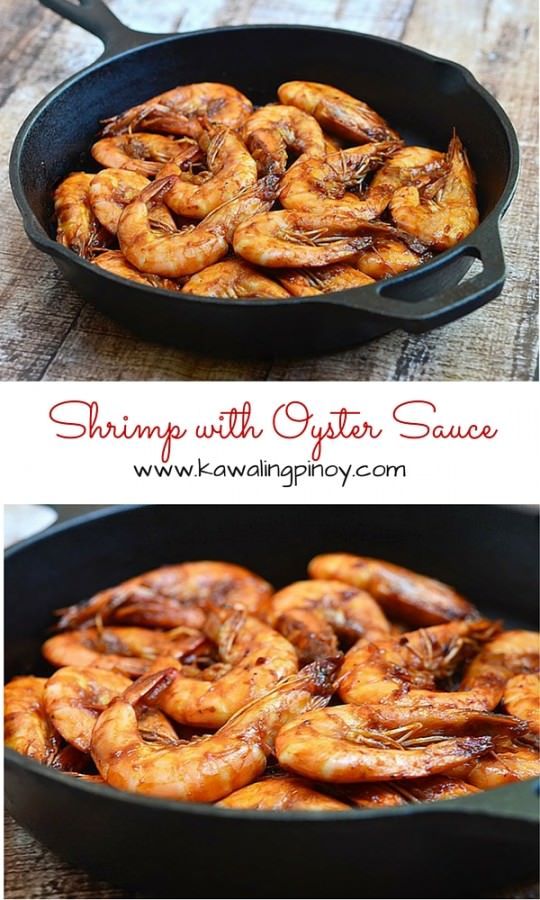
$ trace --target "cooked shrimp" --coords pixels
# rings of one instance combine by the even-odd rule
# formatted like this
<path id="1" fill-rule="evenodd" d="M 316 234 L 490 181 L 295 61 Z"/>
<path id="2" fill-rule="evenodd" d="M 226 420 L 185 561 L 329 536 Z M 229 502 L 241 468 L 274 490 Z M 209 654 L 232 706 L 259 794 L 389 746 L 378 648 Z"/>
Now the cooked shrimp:
<path id="1" fill-rule="evenodd" d="M 363 194 L 359 193 L 368 174 L 378 167 L 402 145 L 397 142 L 388 141 L 368 144 L 330 154 L 325 158 L 300 160 L 286 172 L 282 180 L 279 195 L 280 202 L 285 209 L 309 210 L 324 215 L 329 212 L 352 211 L 367 219 L 373 219 L 381 215 L 388 204 L 389 198 L 385 189 L 370 188 Z"/>
<path id="2" fill-rule="evenodd" d="M 289 292 L 275 281 L 265 275 L 259 270 L 239 259 L 231 258 L 210 266 L 190 278 L 183 286 L 182 292 L 202 296 L 236 298 L 284 298 L 290 296 Z"/>
<path id="3" fill-rule="evenodd" d="M 389 207 L 392 218 L 399 227 L 417 237 L 424 243 L 440 251 L 450 248 L 476 228 L 479 223 L 479 215 L 474 187 L 475 179 L 462 143 L 455 133 L 451 139 L 446 158 L 446 169 L 440 178 L 421 187 L 412 184 L 399 189 L 393 194 Z"/>
<path id="4" fill-rule="evenodd" d="M 110 238 L 92 211 L 89 196 L 89 188 L 94 176 L 83 172 L 75 172 L 66 177 L 56 189 L 54 193 L 54 206 L 57 225 L 56 240 L 84 258 L 90 258 L 98 251 L 107 245 Z"/>
<path id="5" fill-rule="evenodd" d="M 387 202 L 398 189 L 410 184 L 423 185 L 437 180 L 445 171 L 445 154 L 439 151 L 428 148 L 416 146 L 407 146 L 397 149 L 375 174 L 372 183 L 372 189 L 379 195 L 386 194 Z"/>
<path id="6" fill-rule="evenodd" d="M 102 627 L 100 628 L 86 628 L 76 631 L 71 631 L 53 636 L 44 643 L 42 651 L 48 662 L 57 667 L 67 666 L 92 667 L 116 671 L 132 677 L 137 677 L 146 672 L 158 662 L 165 659 L 162 668 L 170 664 L 170 659 L 181 659 L 192 652 L 205 640 L 201 633 L 181 628 L 168 632 L 160 632 L 142 628 L 128 627 Z"/>
<path id="7" fill-rule="evenodd" d="M 442 691 L 437 689 L 437 680 L 450 676 L 461 662 L 475 652 L 482 642 L 489 641 L 498 628 L 496 624 L 484 620 L 474 621 L 458 621 L 422 629 L 398 636 L 372 640 L 360 640 L 347 652 L 342 666 L 339 691 L 342 698 L 348 702 L 361 704 L 381 702 L 418 707 L 459 708 L 490 710 L 497 706 L 498 698 L 493 702 L 492 693 L 479 684 L 461 691 Z"/>
<path id="8" fill-rule="evenodd" d="M 373 246 L 362 251 L 355 261 L 355 265 L 361 272 L 375 280 L 390 278 L 416 267 L 427 261 L 431 258 L 431 253 L 426 250 L 419 253 L 412 250 L 405 242 L 394 239 L 383 239 L 374 241 Z"/>
<path id="9" fill-rule="evenodd" d="M 506 685 L 503 697 L 503 704 L 508 713 L 528 723 L 531 734 L 540 736 L 540 674 L 521 674 L 510 678 Z"/>
<path id="10" fill-rule="evenodd" d="M 477 615 L 475 608 L 449 586 L 388 562 L 367 557 L 336 553 L 317 556 L 310 563 L 308 569 L 310 577 L 318 579 L 337 579 L 369 592 L 388 614 L 418 626 L 439 624 L 448 621 Z"/>
<path id="11" fill-rule="evenodd" d="M 172 279 L 148 273 L 143 273 L 138 270 L 128 262 L 120 251 L 116 250 L 111 250 L 101 254 L 92 261 L 95 265 L 119 277 L 156 288 L 173 291 L 179 291 L 181 283 L 177 280 Z"/>
<path id="12" fill-rule="evenodd" d="M 292 81 L 279 86 L 278 95 L 281 102 L 295 106 L 314 116 L 324 129 L 358 143 L 366 143 L 372 141 L 392 140 L 399 137 L 395 131 L 390 128 L 383 118 L 365 103 L 342 91 L 329 85 L 305 81 Z"/>
<path id="13" fill-rule="evenodd" d="M 420 777 L 445 771 L 452 766 L 480 756 L 493 746 L 493 735 L 519 733 L 520 723 L 510 717 L 463 710 L 412 709 L 392 705 L 356 706 L 333 707 L 297 718 L 281 729 L 276 738 L 276 755 L 281 766 L 303 776 L 326 782 L 378 781 Z"/>
<path id="14" fill-rule="evenodd" d="M 373 639 L 389 634 L 389 623 L 378 605 L 369 594 L 337 581 L 312 580 L 293 583 L 274 595 L 269 616 L 270 623 L 287 637 L 296 647 L 302 661 L 310 661 L 322 655 L 331 656 L 337 652 L 337 644 L 328 635 L 328 629 L 349 644 L 362 636 Z M 306 622 L 305 611 L 309 614 Z"/>
<path id="15" fill-rule="evenodd" d="M 208 682 L 206 671 L 202 679 L 187 677 L 181 671 L 169 687 L 162 692 L 159 699 L 159 707 L 178 722 L 194 726 L 215 729 L 223 725 L 236 712 L 250 702 L 262 696 L 272 689 L 280 679 L 295 673 L 299 667 L 294 647 L 276 631 L 257 619 L 239 611 L 224 612 L 222 621 L 217 616 L 210 616 L 206 626 L 207 635 L 212 636 L 218 648 L 220 662 L 226 666 L 218 665 L 218 677 Z"/>
<path id="16" fill-rule="evenodd" d="M 481 790 L 486 790 L 526 779 L 540 776 L 540 756 L 537 750 L 531 747 L 514 745 L 506 749 L 494 748 L 481 759 L 457 768 L 454 773 Z"/>
<path id="17" fill-rule="evenodd" d="M 241 128 L 253 110 L 252 104 L 247 97 L 230 85 L 204 82 L 179 86 L 152 98 L 118 115 L 106 120 L 103 135 L 110 135 L 142 129 L 186 136 L 198 139 L 203 129 L 201 119 L 237 130 Z"/>
<path id="18" fill-rule="evenodd" d="M 297 164 L 303 160 L 317 157 L 324 158 L 326 154 L 326 143 L 321 127 L 314 118 L 294 106 L 270 104 L 259 109 L 250 116 L 243 127 L 243 138 L 253 158 L 256 162 L 260 174 L 283 174 L 287 166 L 289 149 L 299 156 Z"/>
<path id="19" fill-rule="evenodd" d="M 100 715 L 93 731 L 91 753 L 98 770 L 108 783 L 119 789 L 182 800 L 205 802 L 218 801 L 256 779 L 265 769 L 268 757 L 273 750 L 275 737 L 281 726 L 294 717 L 327 704 L 331 693 L 336 664 L 328 661 L 318 661 L 291 678 L 285 679 L 272 691 L 241 710 L 215 734 L 170 749 L 145 744 L 139 732 L 135 707 L 139 701 L 159 700 L 159 694 L 169 686 L 177 674 L 174 669 L 139 680 Z"/>
<path id="20" fill-rule="evenodd" d="M 324 216 L 309 211 L 295 210 L 284 210 L 255 215 L 238 226 L 234 234 L 233 245 L 235 252 L 250 262 L 270 267 L 317 267 L 354 259 L 359 252 L 372 244 L 376 237 L 396 236 L 395 229 L 383 223 L 369 222 L 349 212 L 328 213 Z"/>
<path id="21" fill-rule="evenodd" d="M 308 810 L 341 811 L 351 809 L 348 805 L 319 792 L 309 782 L 294 776 L 275 776 L 268 777 L 235 791 L 216 805 L 221 807 L 238 809 L 289 810 Z"/>
<path id="22" fill-rule="evenodd" d="M 160 174 L 160 178 L 170 175 L 179 175 L 165 197 L 166 203 L 175 213 L 197 219 L 202 219 L 219 206 L 235 197 L 243 190 L 255 184 L 257 180 L 257 166 L 243 143 L 234 132 L 229 129 L 221 127 L 211 129 L 202 140 L 207 152 L 207 169 L 205 180 L 200 183 L 191 183 L 190 172 L 182 173 L 180 166 L 174 161 L 165 167 Z"/>
<path id="23" fill-rule="evenodd" d="M 494 708 L 502 699 L 506 684 L 512 675 L 538 672 L 540 657 L 540 636 L 535 632 L 522 630 L 504 631 L 484 646 L 482 650 L 469 664 L 459 690 L 484 696 L 489 704 L 489 708 Z"/>
<path id="24" fill-rule="evenodd" d="M 196 162 L 202 158 L 202 152 L 197 141 L 188 138 L 176 139 L 159 134 L 141 133 L 128 133 L 101 139 L 92 146 L 91 151 L 93 158 L 102 165 L 108 168 L 131 170 L 149 178 L 155 176 L 166 162 L 173 161 L 179 166 Z"/>
<path id="25" fill-rule="evenodd" d="M 58 629 L 76 627 L 95 620 L 96 615 L 105 623 L 121 620 L 126 624 L 163 628 L 175 628 L 181 626 L 196 629 L 202 628 L 206 620 L 205 604 L 243 609 L 254 614 L 264 614 L 268 606 L 272 592 L 271 586 L 259 576 L 244 567 L 230 563 L 211 561 L 195 561 L 166 566 L 146 572 L 96 594 L 81 603 L 56 611 L 60 618 Z"/>
<path id="26" fill-rule="evenodd" d="M 452 799 L 478 793 L 478 789 L 461 779 L 444 775 L 432 775 L 422 778 L 401 781 L 391 784 L 379 783 L 364 783 L 344 788 L 340 793 L 355 806 L 373 808 L 403 806 L 410 803 L 431 802 L 448 799 Z"/>
<path id="27" fill-rule="evenodd" d="M 89 750 L 91 733 L 100 711 L 104 709 L 112 699 L 122 693 L 131 683 L 130 679 L 117 673 L 93 667 L 79 668 L 71 666 L 65 666 L 54 673 L 45 685 L 44 702 L 46 711 L 52 723 L 65 740 L 85 753 Z"/>
<path id="28" fill-rule="evenodd" d="M 373 279 L 350 265 L 337 263 L 329 266 L 293 270 L 286 270 L 278 276 L 280 282 L 293 296 L 309 296 L 320 295 L 337 291 L 360 287 L 373 283 Z"/>
<path id="29" fill-rule="evenodd" d="M 478 793 L 478 789 L 464 780 L 446 775 L 434 775 L 421 779 L 399 782 L 396 787 L 404 798 L 412 802 L 434 802 L 456 798 Z"/>
<path id="30" fill-rule="evenodd" d="M 21 676 L 12 679 L 4 688 L 4 740 L 5 746 L 43 763 L 52 764 L 59 751 L 61 739 L 47 716 L 44 704 L 44 692 L 46 679 L 32 676 Z"/>
<path id="31" fill-rule="evenodd" d="M 142 271 L 169 277 L 195 274 L 225 256 L 235 231 L 240 222 L 270 208 L 275 198 L 277 186 L 275 176 L 268 176 L 213 211 L 195 227 L 188 227 L 178 232 L 165 234 L 152 228 L 150 211 L 171 190 L 178 176 L 170 176 L 152 184 L 142 192 L 140 196 L 126 207 L 121 216 L 118 228 L 118 238 L 121 250 L 129 261 Z"/>
<path id="32" fill-rule="evenodd" d="M 118 673 L 94 667 L 80 667 L 67 666 L 60 669 L 47 681 L 44 698 L 45 708 L 52 723 L 67 742 L 85 753 L 89 751 L 92 732 L 98 716 L 109 704 L 112 700 L 124 692 L 131 684 L 130 679 Z M 139 726 L 146 738 L 173 743 L 177 742 L 176 732 L 163 714 L 153 708 L 143 712 Z"/>
<path id="33" fill-rule="evenodd" d="M 345 786 L 340 790 L 340 794 L 354 806 L 364 808 L 377 809 L 387 807 L 394 807 L 407 805 L 407 802 L 396 786 L 383 783 L 372 782 L 353 785 Z"/>
<path id="34" fill-rule="evenodd" d="M 112 234 L 116 235 L 119 221 L 123 209 L 139 195 L 150 183 L 148 179 L 138 173 L 116 168 L 109 168 L 101 171 L 93 179 L 89 187 L 89 199 L 94 215 L 103 226 Z M 152 223 L 165 231 L 176 231 L 176 223 L 164 203 L 154 206 L 152 213 Z"/>

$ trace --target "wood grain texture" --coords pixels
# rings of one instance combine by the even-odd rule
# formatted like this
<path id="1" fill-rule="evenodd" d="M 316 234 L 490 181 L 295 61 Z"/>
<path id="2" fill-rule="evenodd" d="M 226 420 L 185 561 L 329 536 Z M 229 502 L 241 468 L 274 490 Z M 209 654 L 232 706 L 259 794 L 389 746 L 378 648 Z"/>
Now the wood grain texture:
<path id="1" fill-rule="evenodd" d="M 99 41 L 30 0 L 1 0 L 3 28 L 0 33 L 0 197 L 5 232 L 0 254 L 0 378 L 4 380 L 406 380 L 529 380 L 536 377 L 537 301 L 536 230 L 536 5 L 533 0 L 396 0 L 275 0 L 206 0 L 156 0 L 151 5 L 130 0 L 110 0 L 114 12 L 131 27 L 149 31 L 187 31 L 202 27 L 247 23 L 282 22 L 341 26 L 400 40 L 463 63 L 499 99 L 517 128 L 524 157 L 518 191 L 502 228 L 509 275 L 502 296 L 467 318 L 419 336 L 396 332 L 357 349 L 317 358 L 263 362 L 218 361 L 141 341 L 82 301 L 68 285 L 49 258 L 37 252 L 27 241 L 9 189 L 7 174 L 8 155 L 19 124 L 38 101 L 63 79 L 90 62 L 99 54 Z"/>

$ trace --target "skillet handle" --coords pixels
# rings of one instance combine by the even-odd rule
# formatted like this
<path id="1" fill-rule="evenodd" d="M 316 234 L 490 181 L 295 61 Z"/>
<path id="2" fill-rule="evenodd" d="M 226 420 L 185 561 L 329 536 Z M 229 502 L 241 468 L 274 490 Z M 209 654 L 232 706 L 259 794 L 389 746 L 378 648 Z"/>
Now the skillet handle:
<path id="1" fill-rule="evenodd" d="M 42 5 L 50 9 L 99 38 L 104 44 L 104 51 L 100 59 L 104 59 L 117 53 L 149 42 L 165 35 L 159 35 L 141 32 L 130 29 L 119 20 L 102 0 L 81 0 L 73 2 L 69 0 L 38 0 Z"/>
<path id="2" fill-rule="evenodd" d="M 422 332 L 455 320 L 477 309 L 500 294 L 505 281 L 505 264 L 499 229 L 499 224 L 497 220 L 481 225 L 457 247 L 450 258 L 432 261 L 432 266 L 443 271 L 445 266 L 464 256 L 479 260 L 484 268 L 477 275 L 458 284 L 441 290 L 426 298 L 419 300 L 399 299 L 400 287 L 413 283 L 417 270 L 412 270 L 402 276 L 397 284 L 388 284 L 384 280 L 364 288 L 353 299 L 344 298 L 334 301 L 339 305 L 352 307 L 375 315 L 377 319 L 386 318 L 393 328 L 402 328 L 409 332 Z M 323 299 L 328 302 L 330 294 Z"/>

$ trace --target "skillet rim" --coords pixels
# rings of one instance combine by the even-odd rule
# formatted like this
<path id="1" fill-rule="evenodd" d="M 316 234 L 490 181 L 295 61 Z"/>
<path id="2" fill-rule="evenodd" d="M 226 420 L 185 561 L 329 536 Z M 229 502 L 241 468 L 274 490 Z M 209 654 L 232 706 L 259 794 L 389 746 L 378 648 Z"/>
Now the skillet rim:
<path id="1" fill-rule="evenodd" d="M 98 798 L 104 790 L 106 798 L 159 811 L 199 815 L 211 815 L 234 820 L 239 815 L 244 819 L 259 821 L 332 822 L 380 819 L 387 816 L 430 815 L 443 812 L 514 819 L 527 824 L 537 823 L 537 798 L 540 791 L 540 780 L 535 777 L 468 796 L 438 801 L 434 803 L 422 802 L 401 807 L 387 807 L 380 809 L 355 809 L 335 811 L 305 810 L 248 810 L 219 807 L 213 804 L 195 803 L 155 797 L 115 789 L 107 785 L 94 784 L 75 779 L 4 746 L 5 761 L 19 769 L 63 785 L 69 790 L 84 790 Z M 120 504 L 88 512 L 59 523 L 8 548 L 4 554 L 5 565 L 15 556 L 42 542 L 90 523 L 155 505 L 139 503 L 126 505 Z M 510 809 L 504 806 L 508 798 Z M 528 797 L 530 808 L 525 805 Z"/>
<path id="2" fill-rule="evenodd" d="M 496 204 L 473 232 L 454 246 L 414 269 L 388 279 L 364 286 L 374 297 L 364 293 L 367 304 L 363 307 L 356 305 L 355 310 L 382 318 L 395 319 L 395 314 L 386 312 L 380 306 L 386 298 L 380 296 L 381 288 L 407 286 L 417 278 L 419 273 L 434 273 L 466 252 L 467 244 L 473 251 L 475 236 L 485 228 L 494 227 L 498 237 L 500 220 L 506 211 L 516 191 L 520 165 L 519 144 L 515 130 L 508 116 L 500 104 L 466 67 L 461 64 L 398 41 L 348 29 L 331 28 L 324 26 L 267 23 L 254 25 L 226 26 L 160 36 L 150 36 L 149 40 L 110 55 L 106 52 L 88 66 L 70 76 L 43 98 L 28 115 L 17 132 L 9 160 L 9 172 L 12 191 L 28 237 L 46 254 L 81 266 L 85 270 L 104 277 L 115 284 L 131 288 L 142 294 L 158 295 L 173 302 L 179 299 L 219 308 L 287 307 L 310 304 L 347 306 L 346 299 L 356 296 L 363 288 L 357 287 L 322 295 L 282 298 L 242 298 L 236 299 L 208 297 L 156 288 L 124 279 L 98 267 L 80 257 L 51 238 L 36 217 L 27 200 L 26 191 L 20 176 L 20 158 L 28 135 L 44 110 L 52 104 L 64 91 L 105 65 L 120 62 L 129 55 L 162 43 L 219 33 L 270 30 L 305 31 L 338 34 L 367 40 L 399 49 L 429 61 L 448 66 L 458 72 L 471 89 L 485 101 L 499 120 L 508 145 L 508 173 L 504 188 Z M 414 301 L 400 300 L 405 310 L 414 311 Z M 139 34 L 144 40 L 145 34 L 127 29 L 137 41 Z"/>

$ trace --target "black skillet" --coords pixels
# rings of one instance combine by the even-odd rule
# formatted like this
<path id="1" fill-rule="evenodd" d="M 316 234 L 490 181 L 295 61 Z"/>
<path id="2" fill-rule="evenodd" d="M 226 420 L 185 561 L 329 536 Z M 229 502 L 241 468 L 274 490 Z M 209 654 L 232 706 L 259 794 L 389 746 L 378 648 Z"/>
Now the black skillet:
<path id="1" fill-rule="evenodd" d="M 288 897 L 480 897 L 535 876 L 537 857 L 535 782 L 525 782 L 458 800 L 378 812 L 356 810 L 342 814 L 254 813 L 144 798 L 76 781 L 8 750 L 5 785 L 9 812 L 27 829 L 61 856 L 99 877 L 126 884 L 153 897 L 205 896 Z M 40 645 L 52 619 L 52 609 L 83 599 L 98 589 L 157 565 L 198 558 L 225 559 L 254 568 L 278 587 L 303 577 L 308 559 L 318 552 L 345 550 L 381 556 L 452 582 L 490 616 L 500 616 L 510 625 L 536 628 L 538 587 L 538 533 L 536 516 L 503 508 L 480 506 L 284 506 L 149 506 L 93 514 L 54 529 L 7 552 L 5 575 L 6 677 L 45 670 L 40 658 Z"/>
<path id="2" fill-rule="evenodd" d="M 244 26 L 168 36 L 145 34 L 125 28 L 100 0 L 40 0 L 44 4 L 102 39 L 106 51 L 95 64 L 69 79 L 39 104 L 26 120 L 15 141 L 10 166 L 12 188 L 28 235 L 35 246 L 53 257 L 60 269 L 83 297 L 146 338 L 223 356 L 298 355 L 332 351 L 362 343 L 398 327 L 417 333 L 461 317 L 499 295 L 505 280 L 505 267 L 498 222 L 510 203 L 517 182 L 519 150 L 515 132 L 502 108 L 465 68 L 398 43 L 348 31 L 296 26 Z M 295 79 L 328 82 L 366 100 L 397 128 L 408 142 L 445 149 L 454 126 L 467 148 L 477 176 L 481 224 L 469 237 L 421 268 L 381 283 L 320 297 L 279 300 L 228 300 L 179 295 L 121 280 L 88 263 L 53 241 L 51 194 L 58 181 L 71 171 L 89 167 L 88 149 L 95 139 L 99 121 L 176 85 L 200 81 L 220 81 L 236 85 L 258 105 L 274 100 L 279 83 Z M 482 261 L 482 272 L 459 284 L 475 259 Z"/>

